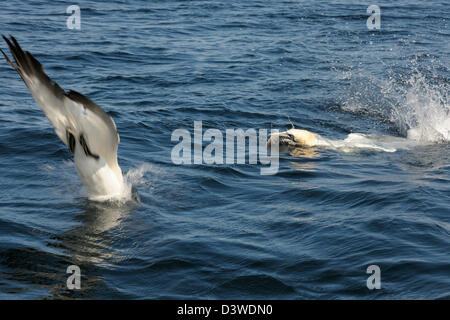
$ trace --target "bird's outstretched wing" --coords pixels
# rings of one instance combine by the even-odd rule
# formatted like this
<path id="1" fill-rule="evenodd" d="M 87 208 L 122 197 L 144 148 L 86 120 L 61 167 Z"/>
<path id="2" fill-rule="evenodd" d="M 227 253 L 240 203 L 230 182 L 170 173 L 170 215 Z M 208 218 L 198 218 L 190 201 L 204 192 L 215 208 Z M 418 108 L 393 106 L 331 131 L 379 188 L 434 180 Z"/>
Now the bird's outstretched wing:
<path id="1" fill-rule="evenodd" d="M 4 35 L 3 38 L 6 42 L 16 63 L 15 65 L 1 49 L 0 50 L 8 64 L 14 68 L 22 78 L 29 89 L 33 97 L 52 124 L 58 137 L 62 140 L 71 151 L 73 151 L 74 139 L 78 140 L 85 150 L 85 152 L 90 152 L 94 156 L 102 156 L 110 166 L 117 165 L 117 150 L 120 139 L 114 122 L 110 116 L 99 106 L 87 97 L 75 91 L 70 91 L 66 92 L 56 83 L 48 77 L 39 61 L 33 57 L 33 55 L 27 51 L 23 51 L 15 38 L 11 36 L 9 40 Z"/>

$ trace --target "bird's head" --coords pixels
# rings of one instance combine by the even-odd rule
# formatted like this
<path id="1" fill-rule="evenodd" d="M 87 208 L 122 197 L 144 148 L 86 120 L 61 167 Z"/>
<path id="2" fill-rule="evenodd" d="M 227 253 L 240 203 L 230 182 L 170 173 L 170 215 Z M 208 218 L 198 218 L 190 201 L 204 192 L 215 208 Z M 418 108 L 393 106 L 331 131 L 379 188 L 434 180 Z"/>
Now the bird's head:
<path id="1" fill-rule="evenodd" d="M 307 130 L 295 129 L 294 128 L 287 131 L 276 133 L 271 135 L 267 143 L 269 147 L 274 142 L 277 137 L 280 146 L 294 146 L 292 147 L 304 146 L 308 147 L 316 145 L 316 138 L 315 134 Z"/>

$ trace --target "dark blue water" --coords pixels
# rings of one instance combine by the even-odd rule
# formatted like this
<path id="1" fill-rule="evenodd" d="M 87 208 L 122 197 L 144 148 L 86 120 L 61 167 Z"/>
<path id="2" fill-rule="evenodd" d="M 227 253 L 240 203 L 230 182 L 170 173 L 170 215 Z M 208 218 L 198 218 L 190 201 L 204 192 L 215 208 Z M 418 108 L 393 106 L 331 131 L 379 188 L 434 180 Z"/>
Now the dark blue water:
<path id="1" fill-rule="evenodd" d="M 430 130 L 449 120 L 449 6 L 447 1 L 377 1 L 381 9 L 381 29 L 369 31 L 366 26 L 368 2 L 352 1 L 77 1 L 81 8 L 81 30 L 68 30 L 66 8 L 74 2 L 5 1 L 0 8 L 0 32 L 12 35 L 43 64 L 47 73 L 66 90 L 74 89 L 92 98 L 114 118 L 120 135 L 119 162 L 141 198 L 121 205 L 88 201 L 74 167 L 72 156 L 57 136 L 18 75 L 3 60 L 0 69 L 0 299 L 98 298 L 152 299 L 156 298 L 385 299 L 398 298 L 430 299 L 450 297 L 450 172 L 450 144 L 444 140 L 436 141 L 425 135 L 420 144 L 391 153 L 369 151 L 347 152 L 323 149 L 281 154 L 279 171 L 276 175 L 260 176 L 261 164 L 174 165 L 171 159 L 171 132 L 181 127 L 193 132 L 194 121 L 203 121 L 203 129 L 266 128 L 289 129 L 292 124 L 331 139 L 344 139 L 350 132 L 401 137 L 413 126 Z M 66 289 L 66 267 L 77 264 L 82 272 L 81 290 Z M 381 290 L 368 290 L 366 268 L 375 264 L 381 268 Z"/>

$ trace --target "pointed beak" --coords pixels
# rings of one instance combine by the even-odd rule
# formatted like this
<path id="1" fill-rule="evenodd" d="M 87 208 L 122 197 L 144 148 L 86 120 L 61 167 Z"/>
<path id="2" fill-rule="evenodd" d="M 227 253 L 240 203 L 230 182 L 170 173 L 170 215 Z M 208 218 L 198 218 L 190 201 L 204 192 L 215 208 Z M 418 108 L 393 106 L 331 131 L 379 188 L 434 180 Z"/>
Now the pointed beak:
<path id="1" fill-rule="evenodd" d="M 285 132 L 279 132 L 281 133 L 271 134 L 270 137 L 267 142 L 267 145 L 270 146 L 278 140 L 279 145 L 282 146 L 295 146 L 296 144 L 296 142 L 294 137 L 292 134 Z"/>

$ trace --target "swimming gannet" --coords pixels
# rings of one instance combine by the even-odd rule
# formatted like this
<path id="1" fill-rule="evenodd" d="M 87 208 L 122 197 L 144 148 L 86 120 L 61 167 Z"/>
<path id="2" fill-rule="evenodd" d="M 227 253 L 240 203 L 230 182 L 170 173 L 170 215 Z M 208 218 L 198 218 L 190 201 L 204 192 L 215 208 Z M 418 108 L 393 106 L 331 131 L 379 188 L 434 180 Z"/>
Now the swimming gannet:
<path id="1" fill-rule="evenodd" d="M 357 149 L 362 149 L 389 152 L 395 152 L 394 141 L 391 143 L 382 141 L 384 137 L 357 133 L 351 133 L 343 140 L 335 140 L 327 139 L 315 133 L 306 130 L 293 128 L 283 132 L 276 133 L 271 135 L 267 142 L 269 147 L 278 140 L 280 150 L 284 151 L 286 148 L 291 151 L 294 148 L 300 148 L 321 147 L 339 150 L 347 152 Z M 401 139 L 402 142 L 407 139 Z"/>
<path id="2" fill-rule="evenodd" d="M 310 147 L 317 146 L 323 144 L 323 139 L 318 135 L 306 130 L 292 128 L 292 129 L 282 132 L 276 133 L 271 135 L 268 141 L 269 146 L 274 142 L 277 137 L 280 145 L 286 145 L 294 147 L 301 147 L 299 146 Z"/>

